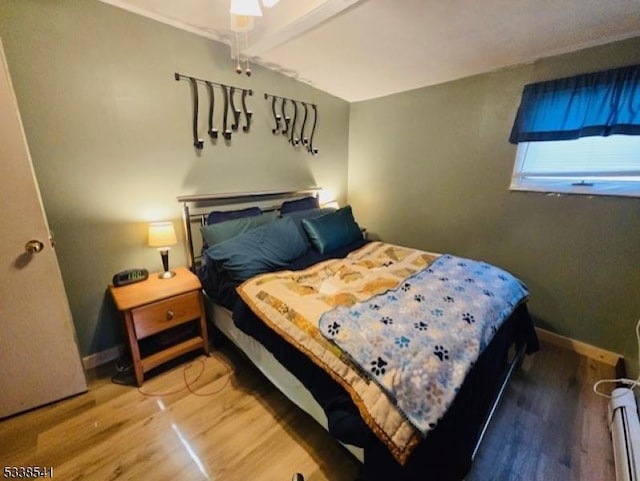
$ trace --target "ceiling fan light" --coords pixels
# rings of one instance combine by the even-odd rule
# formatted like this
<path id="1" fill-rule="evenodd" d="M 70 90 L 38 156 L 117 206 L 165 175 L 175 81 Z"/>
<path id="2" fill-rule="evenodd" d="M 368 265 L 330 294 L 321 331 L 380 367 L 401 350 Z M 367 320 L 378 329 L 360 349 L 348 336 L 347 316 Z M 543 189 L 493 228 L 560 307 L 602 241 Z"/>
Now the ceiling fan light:
<path id="1" fill-rule="evenodd" d="M 230 28 L 232 32 L 238 32 L 238 33 L 251 31 L 254 27 L 254 17 L 252 16 L 230 14 Z"/>
<path id="2" fill-rule="evenodd" d="M 259 3 L 259 0 L 231 0 L 230 9 L 230 13 L 234 15 L 243 16 L 262 16 L 262 14 Z"/>
<path id="3" fill-rule="evenodd" d="M 264 7 L 270 8 L 277 4 L 280 1 L 278 0 L 262 0 L 262 3 Z"/>

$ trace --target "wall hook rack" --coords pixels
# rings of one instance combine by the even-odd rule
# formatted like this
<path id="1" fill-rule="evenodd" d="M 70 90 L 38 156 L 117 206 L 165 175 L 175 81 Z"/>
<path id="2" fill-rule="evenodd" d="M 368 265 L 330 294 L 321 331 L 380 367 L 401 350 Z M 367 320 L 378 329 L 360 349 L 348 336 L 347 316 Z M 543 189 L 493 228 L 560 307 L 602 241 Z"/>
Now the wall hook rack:
<path id="1" fill-rule="evenodd" d="M 210 138 L 214 140 L 218 138 L 218 130 L 214 126 L 214 117 L 215 97 L 214 93 L 213 86 L 210 81 L 206 81 L 206 84 L 209 96 L 209 106 L 208 129 L 208 133 Z"/>
<path id="2" fill-rule="evenodd" d="M 275 127 L 271 130 L 274 135 L 281 133 L 295 149 L 302 145 L 309 154 L 316 155 L 319 151 L 314 145 L 314 139 L 318 122 L 318 109 L 316 104 L 295 99 L 264 93 L 265 100 L 271 99 L 271 106 Z M 300 114 L 300 105 L 304 112 L 299 131 L 297 131 L 298 121 Z M 289 102 L 292 106 L 293 110 L 293 117 L 289 116 L 287 111 Z M 311 130 L 308 136 L 306 131 L 308 122 L 311 126 Z M 313 122 L 310 121 L 310 116 L 313 116 Z M 280 101 L 278 114 L 278 101 Z"/>
<path id="3" fill-rule="evenodd" d="M 195 79 L 190 78 L 191 87 L 192 91 L 193 107 L 193 123 L 192 127 L 193 133 L 193 144 L 196 149 L 201 150 L 204 145 L 204 141 L 198 137 L 198 106 L 199 102 L 197 85 Z"/>
<path id="4" fill-rule="evenodd" d="M 222 128 L 221 132 L 224 139 L 230 141 L 232 137 L 232 131 L 237 131 L 243 114 L 245 119 L 245 124 L 242 128 L 243 132 L 249 133 L 251 121 L 253 113 L 248 108 L 246 102 L 246 97 L 254 95 L 252 90 L 229 85 L 185 75 L 176 72 L 174 75 L 175 81 L 186 80 L 190 82 L 192 92 L 193 108 L 193 144 L 196 149 L 201 150 L 204 146 L 204 140 L 198 137 L 198 108 L 199 104 L 198 85 L 205 85 L 209 99 L 208 126 L 207 132 L 210 138 L 214 140 L 218 138 L 219 130 L 214 126 L 215 102 L 214 86 L 222 90 L 223 99 Z M 236 107 L 236 92 L 241 92 L 241 99 L 242 111 Z M 230 126 L 228 122 L 229 109 L 233 117 L 233 121 Z"/>

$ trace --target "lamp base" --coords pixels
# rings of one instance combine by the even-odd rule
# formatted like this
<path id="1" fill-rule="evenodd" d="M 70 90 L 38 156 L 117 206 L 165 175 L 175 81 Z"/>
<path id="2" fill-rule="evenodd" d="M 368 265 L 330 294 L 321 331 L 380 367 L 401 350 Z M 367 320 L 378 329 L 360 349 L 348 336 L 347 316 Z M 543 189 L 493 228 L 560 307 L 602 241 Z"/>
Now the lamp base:
<path id="1" fill-rule="evenodd" d="M 175 272 L 171 271 L 164 271 L 158 275 L 158 278 L 163 279 L 169 279 L 175 276 L 176 274 Z"/>
<path id="2" fill-rule="evenodd" d="M 168 260 L 169 248 L 161 248 L 159 250 L 161 255 L 163 267 L 164 271 L 158 276 L 161 279 L 169 279 L 175 276 L 175 272 L 169 270 L 169 262 Z"/>

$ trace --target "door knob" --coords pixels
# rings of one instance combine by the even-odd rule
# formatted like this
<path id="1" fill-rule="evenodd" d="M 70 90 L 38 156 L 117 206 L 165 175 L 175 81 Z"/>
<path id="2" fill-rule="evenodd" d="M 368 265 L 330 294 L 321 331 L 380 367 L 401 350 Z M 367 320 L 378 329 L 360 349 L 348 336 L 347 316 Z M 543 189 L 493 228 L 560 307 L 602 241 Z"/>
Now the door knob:
<path id="1" fill-rule="evenodd" d="M 37 240 L 29 240 L 25 245 L 25 251 L 30 253 L 33 254 L 38 253 L 42 251 L 44 247 L 43 243 Z"/>

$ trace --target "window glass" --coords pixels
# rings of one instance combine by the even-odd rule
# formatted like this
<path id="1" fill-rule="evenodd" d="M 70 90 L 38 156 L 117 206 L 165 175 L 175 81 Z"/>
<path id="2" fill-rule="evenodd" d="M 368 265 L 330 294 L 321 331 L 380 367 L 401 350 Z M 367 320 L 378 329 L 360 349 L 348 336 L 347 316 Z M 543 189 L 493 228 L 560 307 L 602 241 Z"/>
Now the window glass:
<path id="1" fill-rule="evenodd" d="M 522 190 L 599 195 L 640 196 L 640 136 L 630 135 L 614 135 L 606 137 L 584 137 L 574 140 L 519 142 L 511 185 L 511 190 Z"/>

